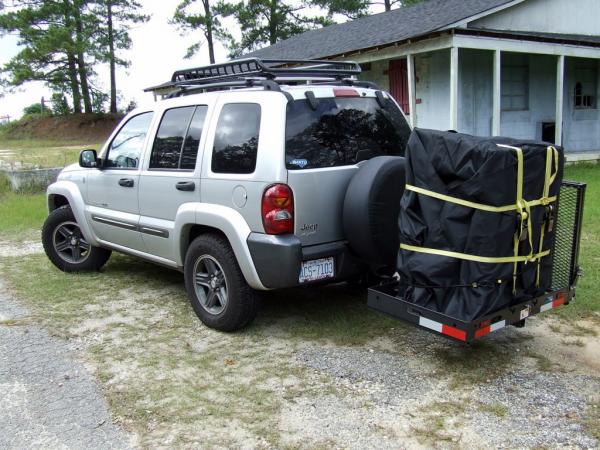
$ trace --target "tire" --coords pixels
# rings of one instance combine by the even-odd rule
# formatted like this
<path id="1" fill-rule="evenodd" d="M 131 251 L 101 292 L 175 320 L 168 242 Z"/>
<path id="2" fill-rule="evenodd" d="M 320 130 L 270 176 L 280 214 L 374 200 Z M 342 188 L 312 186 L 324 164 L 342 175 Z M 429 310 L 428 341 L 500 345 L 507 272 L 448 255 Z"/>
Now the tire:
<path id="1" fill-rule="evenodd" d="M 256 294 L 245 280 L 232 249 L 227 241 L 223 237 L 213 234 L 206 234 L 196 238 L 189 246 L 184 263 L 184 273 L 186 290 L 191 304 L 196 314 L 205 325 L 211 328 L 226 332 L 238 330 L 252 322 L 258 312 L 258 299 Z"/>
<path id="2" fill-rule="evenodd" d="M 70 207 L 63 206 L 51 212 L 45 221 L 42 230 L 42 241 L 45 252 L 49 259 L 56 267 L 65 272 L 74 272 L 95 271 L 101 269 L 106 263 L 110 257 L 112 251 L 90 245 L 83 236 Z"/>
<path id="3" fill-rule="evenodd" d="M 400 208 L 400 203 L 405 187 L 405 161 L 403 157 L 382 156 L 373 158 L 363 164 L 352 178 L 346 192 L 343 209 L 343 225 L 345 235 L 353 252 L 369 265 L 374 272 L 389 275 L 395 272 L 399 243 L 399 233 L 398 220 Z"/>

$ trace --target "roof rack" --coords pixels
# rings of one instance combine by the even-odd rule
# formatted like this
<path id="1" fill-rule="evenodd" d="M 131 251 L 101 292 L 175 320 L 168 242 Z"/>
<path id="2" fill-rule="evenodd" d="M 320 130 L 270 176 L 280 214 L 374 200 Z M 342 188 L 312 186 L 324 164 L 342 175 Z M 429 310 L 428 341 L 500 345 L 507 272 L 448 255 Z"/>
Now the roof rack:
<path id="1" fill-rule="evenodd" d="M 170 91 L 171 95 L 183 95 L 187 93 L 210 90 L 217 90 L 261 86 L 268 90 L 279 90 L 279 84 L 294 84 L 311 81 L 321 84 L 360 84 L 367 86 L 367 82 L 359 82 L 355 77 L 362 72 L 357 62 L 337 61 L 270 59 L 248 58 L 218 64 L 177 71 L 173 74 L 170 82 L 145 89 L 145 91 L 156 93 Z"/>

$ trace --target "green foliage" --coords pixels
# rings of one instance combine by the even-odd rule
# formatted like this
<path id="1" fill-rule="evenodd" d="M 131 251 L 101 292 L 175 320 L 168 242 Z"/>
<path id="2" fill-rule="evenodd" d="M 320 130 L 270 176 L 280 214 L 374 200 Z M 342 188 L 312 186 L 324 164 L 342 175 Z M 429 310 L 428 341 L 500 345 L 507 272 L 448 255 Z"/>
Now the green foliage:
<path id="1" fill-rule="evenodd" d="M 56 92 L 52 94 L 51 101 L 51 105 L 52 113 L 59 116 L 71 114 L 72 110 L 68 104 L 65 95 L 61 93 Z"/>
<path id="2" fill-rule="evenodd" d="M 211 63 L 215 63 L 214 48 L 214 37 L 223 36 L 224 31 L 221 24 L 220 17 L 220 7 L 215 7 L 211 5 L 210 0 L 203 0 L 199 1 L 193 0 L 183 0 L 178 4 L 173 17 L 170 22 L 178 27 L 184 36 L 190 32 L 197 31 L 201 32 L 208 48 L 209 58 Z M 185 57 L 190 58 L 198 52 L 203 43 L 201 39 L 191 45 L 188 49 Z M 198 7 L 200 3 L 201 9 Z"/>
<path id="3" fill-rule="evenodd" d="M 35 103 L 28 106 L 23 109 L 23 113 L 26 115 L 42 114 L 43 112 L 43 108 L 41 103 Z"/>
<path id="4" fill-rule="evenodd" d="M 234 18 L 239 26 L 242 35 L 239 41 L 226 32 L 222 33 L 222 39 L 227 43 L 231 57 L 238 57 L 243 54 L 257 49 L 265 45 L 271 45 L 297 34 L 313 29 L 332 24 L 333 22 L 331 18 L 310 8 L 316 5 L 309 0 L 294 1 L 284 0 L 253 0 L 249 1 L 239 0 L 233 3 L 221 3 L 218 7 L 219 12 L 224 16 L 229 16 Z"/>

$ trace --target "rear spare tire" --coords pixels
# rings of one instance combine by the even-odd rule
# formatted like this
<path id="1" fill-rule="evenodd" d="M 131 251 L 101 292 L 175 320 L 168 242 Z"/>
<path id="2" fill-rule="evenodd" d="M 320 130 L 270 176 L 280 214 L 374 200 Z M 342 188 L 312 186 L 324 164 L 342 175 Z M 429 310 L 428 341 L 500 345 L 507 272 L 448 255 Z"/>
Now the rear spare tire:
<path id="1" fill-rule="evenodd" d="M 384 274 L 392 274 L 395 270 L 396 262 L 399 246 L 398 218 L 400 209 L 400 202 L 405 186 L 405 161 L 404 157 L 381 156 L 373 158 L 362 164 L 351 180 L 346 192 L 343 208 L 343 225 L 345 235 L 353 252 L 367 263 L 374 271 Z"/>

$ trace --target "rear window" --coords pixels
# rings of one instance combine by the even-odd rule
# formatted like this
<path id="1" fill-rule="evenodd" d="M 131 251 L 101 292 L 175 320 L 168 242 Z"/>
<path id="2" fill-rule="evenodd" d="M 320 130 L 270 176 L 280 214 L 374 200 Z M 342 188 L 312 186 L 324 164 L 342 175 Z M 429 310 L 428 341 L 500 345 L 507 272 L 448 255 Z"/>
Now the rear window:
<path id="1" fill-rule="evenodd" d="M 286 166 L 289 170 L 330 167 L 353 164 L 360 161 L 383 155 L 403 156 L 410 131 L 408 124 L 397 106 L 390 101 L 383 109 L 375 98 L 319 98 L 317 107 L 314 111 L 307 100 L 298 100 L 288 103 L 286 125 Z"/>

